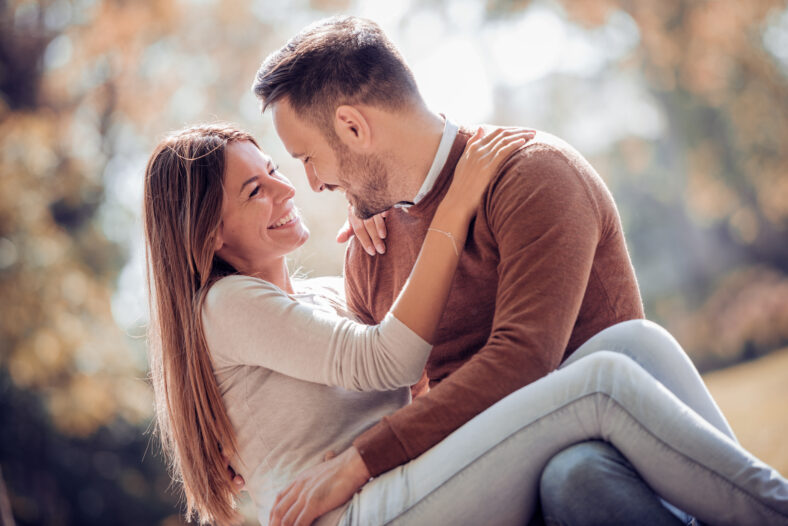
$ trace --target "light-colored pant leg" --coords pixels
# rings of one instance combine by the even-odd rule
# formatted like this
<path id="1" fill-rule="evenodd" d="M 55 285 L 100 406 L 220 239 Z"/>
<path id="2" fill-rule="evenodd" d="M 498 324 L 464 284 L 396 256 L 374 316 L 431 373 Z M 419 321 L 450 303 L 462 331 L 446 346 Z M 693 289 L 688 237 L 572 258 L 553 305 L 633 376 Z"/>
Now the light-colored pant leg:
<path id="1" fill-rule="evenodd" d="M 684 403 L 719 430 L 735 441 L 737 440 L 730 426 L 708 390 L 699 373 L 689 357 L 673 336 L 665 329 L 656 323 L 646 320 L 632 320 L 617 324 L 606 329 L 591 338 L 573 353 L 560 367 L 565 367 L 584 357 L 601 350 L 605 350 L 623 354 L 631 358 L 668 389 Z M 691 518 L 684 512 L 662 498 L 663 505 L 684 522 L 688 523 Z"/>
<path id="2" fill-rule="evenodd" d="M 616 324 L 606 329 L 591 338 L 574 352 L 560 367 L 565 367 L 584 357 L 601 350 L 616 352 L 628 356 L 687 405 L 721 432 L 736 441 L 733 431 L 705 385 L 699 373 L 689 357 L 673 336 L 661 326 L 648 320 L 632 320 Z"/>
<path id="3" fill-rule="evenodd" d="M 406 525 L 437 524 L 499 525 L 525 524 L 532 515 L 537 496 L 539 475 L 549 459 L 570 445 L 589 439 L 602 439 L 611 443 L 628 458 L 646 481 L 660 494 L 705 522 L 713 524 L 788 524 L 788 482 L 694 412 L 628 357 L 600 350 L 521 389 L 486 410 L 422 456 L 375 479 L 353 498 L 342 524 L 357 526 L 384 524 Z"/>

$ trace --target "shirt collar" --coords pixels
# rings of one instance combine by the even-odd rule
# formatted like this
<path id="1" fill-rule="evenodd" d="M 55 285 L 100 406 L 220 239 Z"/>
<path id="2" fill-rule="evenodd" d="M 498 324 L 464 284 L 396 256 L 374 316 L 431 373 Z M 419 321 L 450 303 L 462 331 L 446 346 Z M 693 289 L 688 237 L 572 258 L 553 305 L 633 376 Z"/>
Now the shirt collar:
<path id="1" fill-rule="evenodd" d="M 432 189 L 447 160 L 453 144 L 458 132 L 458 126 L 451 122 L 448 118 L 444 118 L 444 130 L 434 159 L 421 187 L 418 191 L 412 202 L 404 202 L 394 205 L 403 208 L 407 208 L 419 203 Z"/>

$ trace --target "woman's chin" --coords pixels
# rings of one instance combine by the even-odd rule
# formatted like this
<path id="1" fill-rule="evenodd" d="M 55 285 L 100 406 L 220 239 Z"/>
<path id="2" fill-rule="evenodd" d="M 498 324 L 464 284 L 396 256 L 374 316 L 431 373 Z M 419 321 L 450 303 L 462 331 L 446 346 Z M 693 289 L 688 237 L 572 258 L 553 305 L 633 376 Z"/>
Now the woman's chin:
<path id="1" fill-rule="evenodd" d="M 299 227 L 301 231 L 299 238 L 294 247 L 293 250 L 297 249 L 304 245 L 308 240 L 310 236 L 310 232 L 307 227 L 301 224 Z"/>

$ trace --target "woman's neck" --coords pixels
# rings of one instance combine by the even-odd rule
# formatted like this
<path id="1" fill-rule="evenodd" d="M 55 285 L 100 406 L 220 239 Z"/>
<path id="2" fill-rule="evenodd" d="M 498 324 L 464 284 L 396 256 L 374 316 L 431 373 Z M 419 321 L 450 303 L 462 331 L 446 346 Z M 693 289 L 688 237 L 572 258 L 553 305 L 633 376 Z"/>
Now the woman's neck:
<path id="1" fill-rule="evenodd" d="M 283 257 L 273 262 L 269 265 L 263 268 L 258 268 L 244 273 L 264 280 L 270 282 L 289 294 L 294 293 L 287 265 L 286 259 Z"/>

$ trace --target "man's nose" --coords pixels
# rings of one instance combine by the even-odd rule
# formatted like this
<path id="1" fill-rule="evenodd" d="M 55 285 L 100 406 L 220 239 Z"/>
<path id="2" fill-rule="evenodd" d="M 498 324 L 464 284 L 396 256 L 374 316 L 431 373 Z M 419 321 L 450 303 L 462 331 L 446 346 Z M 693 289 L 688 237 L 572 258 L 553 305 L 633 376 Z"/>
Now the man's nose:
<path id="1" fill-rule="evenodd" d="M 317 176 L 316 172 L 312 166 L 306 165 L 305 169 L 308 181 L 311 188 L 314 192 L 320 192 L 324 190 L 324 185 Z"/>

